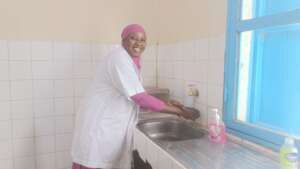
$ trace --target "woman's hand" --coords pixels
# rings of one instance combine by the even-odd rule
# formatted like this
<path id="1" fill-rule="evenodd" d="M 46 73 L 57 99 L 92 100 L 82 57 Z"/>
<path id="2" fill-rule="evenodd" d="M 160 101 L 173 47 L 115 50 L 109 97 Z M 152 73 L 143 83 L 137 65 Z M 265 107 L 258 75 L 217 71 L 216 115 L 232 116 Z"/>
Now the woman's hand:
<path id="1" fill-rule="evenodd" d="M 188 120 L 194 120 L 198 117 L 200 116 L 195 115 L 195 113 L 191 111 L 182 110 L 180 114 L 179 115 L 179 116 L 184 118 Z"/>
<path id="2" fill-rule="evenodd" d="M 183 108 L 181 107 L 185 106 L 178 101 L 174 100 L 170 100 L 166 103 L 169 105 L 175 106 L 179 108 Z"/>
<path id="3" fill-rule="evenodd" d="M 163 112 L 176 115 L 180 117 L 182 117 L 189 120 L 194 120 L 199 117 L 200 114 L 198 110 L 194 110 L 191 108 L 184 107 L 184 105 L 179 102 L 175 100 L 169 100 L 166 104 L 165 108 L 161 111 Z"/>

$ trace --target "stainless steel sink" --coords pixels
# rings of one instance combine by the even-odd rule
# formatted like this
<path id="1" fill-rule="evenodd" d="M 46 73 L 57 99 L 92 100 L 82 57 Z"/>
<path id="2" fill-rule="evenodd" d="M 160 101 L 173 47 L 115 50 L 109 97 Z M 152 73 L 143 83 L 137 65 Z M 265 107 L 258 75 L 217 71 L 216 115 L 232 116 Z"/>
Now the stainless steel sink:
<path id="1" fill-rule="evenodd" d="M 201 129 L 193 127 L 191 124 L 183 120 L 177 119 L 165 118 L 161 118 L 163 119 L 156 119 L 141 121 L 137 126 L 139 129 L 149 137 L 154 140 L 163 141 L 180 141 L 194 139 L 200 138 L 204 136 L 205 135 L 205 131 Z"/>

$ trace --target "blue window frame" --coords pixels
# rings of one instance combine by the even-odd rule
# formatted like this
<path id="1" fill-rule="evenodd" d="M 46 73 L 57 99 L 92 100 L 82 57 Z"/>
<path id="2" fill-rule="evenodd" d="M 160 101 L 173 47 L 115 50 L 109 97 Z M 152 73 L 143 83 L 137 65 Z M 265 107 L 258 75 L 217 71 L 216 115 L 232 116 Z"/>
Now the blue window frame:
<path id="1" fill-rule="evenodd" d="M 224 99 L 224 119 L 226 123 L 228 131 L 233 133 L 242 137 L 277 150 L 283 141 L 284 137 L 291 136 L 295 138 L 300 145 L 300 38 L 300 0 L 286 0 L 282 1 L 266 0 L 228 0 L 228 9 L 225 66 Z"/>

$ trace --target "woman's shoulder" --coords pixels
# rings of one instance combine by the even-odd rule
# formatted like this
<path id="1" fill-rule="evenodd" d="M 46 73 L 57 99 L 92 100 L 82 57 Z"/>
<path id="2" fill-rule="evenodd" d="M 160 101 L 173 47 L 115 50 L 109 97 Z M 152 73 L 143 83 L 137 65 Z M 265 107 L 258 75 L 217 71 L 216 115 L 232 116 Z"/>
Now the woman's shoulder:
<path id="1" fill-rule="evenodd" d="M 130 57 L 126 51 L 123 47 L 119 47 L 117 48 L 112 50 L 108 56 L 107 58 L 109 62 L 119 63 L 120 62 L 125 63 L 123 62 L 130 63 Z"/>

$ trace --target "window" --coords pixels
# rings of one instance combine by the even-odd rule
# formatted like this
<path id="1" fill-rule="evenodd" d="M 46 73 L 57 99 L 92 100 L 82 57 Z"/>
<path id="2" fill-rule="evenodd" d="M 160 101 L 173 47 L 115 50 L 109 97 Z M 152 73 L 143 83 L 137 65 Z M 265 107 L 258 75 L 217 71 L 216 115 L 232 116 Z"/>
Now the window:
<path id="1" fill-rule="evenodd" d="M 277 150 L 287 135 L 296 138 L 299 145 L 300 135 L 300 0 L 228 0 L 228 6 L 227 39 L 226 46 L 224 104 L 225 120 L 227 125 L 228 131 L 236 134 L 242 137 Z"/>

